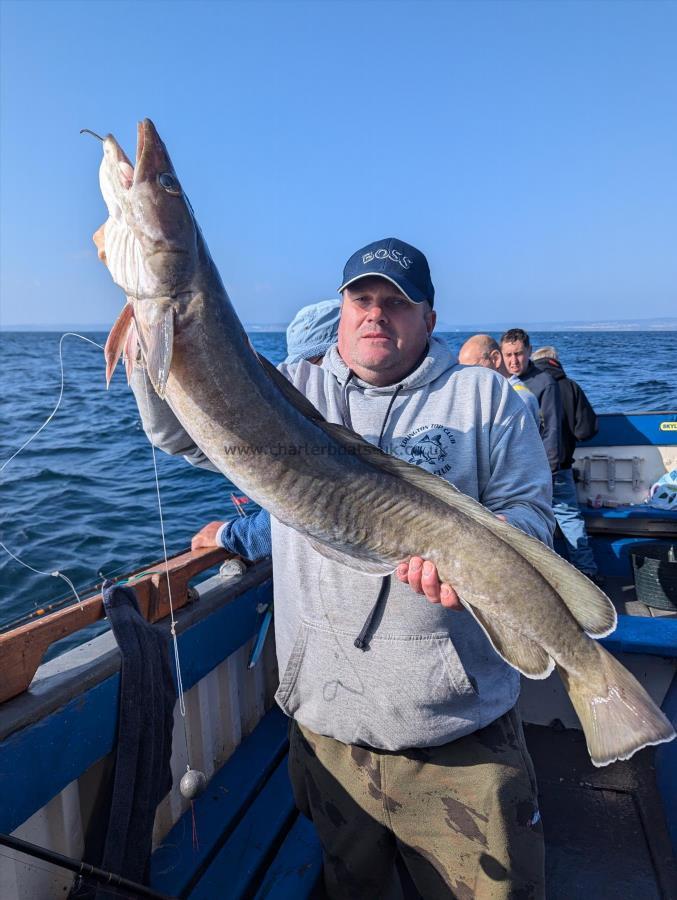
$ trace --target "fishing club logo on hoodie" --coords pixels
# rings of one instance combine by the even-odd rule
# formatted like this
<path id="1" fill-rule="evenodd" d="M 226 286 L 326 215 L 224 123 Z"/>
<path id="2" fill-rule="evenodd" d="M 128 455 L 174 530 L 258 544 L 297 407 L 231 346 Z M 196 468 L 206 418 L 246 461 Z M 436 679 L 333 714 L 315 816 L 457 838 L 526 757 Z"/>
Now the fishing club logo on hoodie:
<path id="1" fill-rule="evenodd" d="M 419 427 L 400 440 L 397 455 L 406 459 L 407 462 L 421 466 L 439 476 L 443 476 L 451 470 L 451 464 L 447 460 L 456 440 L 451 430 L 445 426 L 434 424 Z"/>

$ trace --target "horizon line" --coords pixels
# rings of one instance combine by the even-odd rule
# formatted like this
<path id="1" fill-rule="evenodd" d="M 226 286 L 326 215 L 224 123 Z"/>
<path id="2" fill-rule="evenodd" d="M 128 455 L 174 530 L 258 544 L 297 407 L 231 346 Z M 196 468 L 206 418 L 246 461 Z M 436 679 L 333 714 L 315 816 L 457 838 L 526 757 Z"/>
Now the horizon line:
<path id="1" fill-rule="evenodd" d="M 677 330 L 677 316 L 653 316 L 655 317 L 637 318 L 582 320 L 561 320 L 522 322 L 519 327 L 534 330 L 612 330 L 616 327 L 622 330 L 632 329 L 643 324 L 654 326 L 649 330 L 673 330 Z M 0 332 L 9 333 L 28 333 L 33 332 L 56 333 L 71 330 L 105 333 L 110 330 L 110 324 L 98 323 L 24 323 L 0 324 Z M 515 327 L 514 322 L 457 323 L 442 322 L 434 329 L 439 333 L 476 332 L 483 330 L 504 330 L 511 327 Z M 245 330 L 265 330 L 271 333 L 285 333 L 288 323 L 264 322 L 242 323 Z"/>

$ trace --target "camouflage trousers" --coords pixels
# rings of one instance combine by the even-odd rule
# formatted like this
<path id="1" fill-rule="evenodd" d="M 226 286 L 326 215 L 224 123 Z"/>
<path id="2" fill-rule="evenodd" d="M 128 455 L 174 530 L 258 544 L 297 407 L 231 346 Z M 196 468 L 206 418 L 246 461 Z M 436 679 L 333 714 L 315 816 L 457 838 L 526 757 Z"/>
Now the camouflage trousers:
<path id="1" fill-rule="evenodd" d="M 544 850 L 542 824 L 538 813 L 535 778 L 518 714 L 513 709 L 487 727 L 445 745 L 396 753 L 345 744 L 312 732 L 292 721 L 290 728 L 289 770 L 297 807 L 314 822 L 323 847 L 325 888 L 329 898 L 398 900 L 419 896 L 427 900 L 506 900 L 541 900 L 544 896 Z"/>

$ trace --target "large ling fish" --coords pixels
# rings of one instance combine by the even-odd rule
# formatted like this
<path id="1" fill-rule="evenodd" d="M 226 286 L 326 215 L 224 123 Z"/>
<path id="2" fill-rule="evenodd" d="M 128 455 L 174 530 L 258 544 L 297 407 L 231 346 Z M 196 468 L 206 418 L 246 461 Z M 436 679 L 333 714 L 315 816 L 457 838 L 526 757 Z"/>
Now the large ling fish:
<path id="1" fill-rule="evenodd" d="M 642 747 L 670 740 L 676 735 L 671 725 L 633 676 L 595 640 L 614 631 L 617 616 L 611 602 L 592 582 L 540 542 L 496 518 L 480 504 L 437 476 L 379 451 L 346 428 L 325 422 L 311 404 L 270 365 L 254 352 L 230 302 L 166 150 L 150 120 L 139 124 L 136 162 L 133 166 L 112 135 L 106 136 L 99 183 L 110 215 L 96 241 L 115 281 L 129 298 L 107 341 L 106 354 L 108 379 L 125 347 L 127 360 L 134 360 L 138 347 L 156 392 L 165 398 L 192 439 L 225 475 L 280 520 L 305 535 L 319 552 L 363 572 L 387 573 L 414 554 L 435 562 L 441 580 L 452 584 L 501 657 L 529 678 L 545 678 L 556 666 L 582 723 L 592 761 L 598 766 L 629 757 Z M 308 452 L 281 456 L 274 448 L 291 443 Z M 232 453 L 233 446 L 257 447 L 256 453 Z"/>

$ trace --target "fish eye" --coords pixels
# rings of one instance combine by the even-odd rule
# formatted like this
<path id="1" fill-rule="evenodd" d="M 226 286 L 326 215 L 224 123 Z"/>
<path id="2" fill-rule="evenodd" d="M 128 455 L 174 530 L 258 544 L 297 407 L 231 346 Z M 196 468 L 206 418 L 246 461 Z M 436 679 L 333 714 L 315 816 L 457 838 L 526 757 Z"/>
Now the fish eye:
<path id="1" fill-rule="evenodd" d="M 182 192 L 179 184 L 175 177 L 170 173 L 162 173 L 158 176 L 158 180 L 162 187 L 168 192 L 172 194 L 178 195 Z"/>

